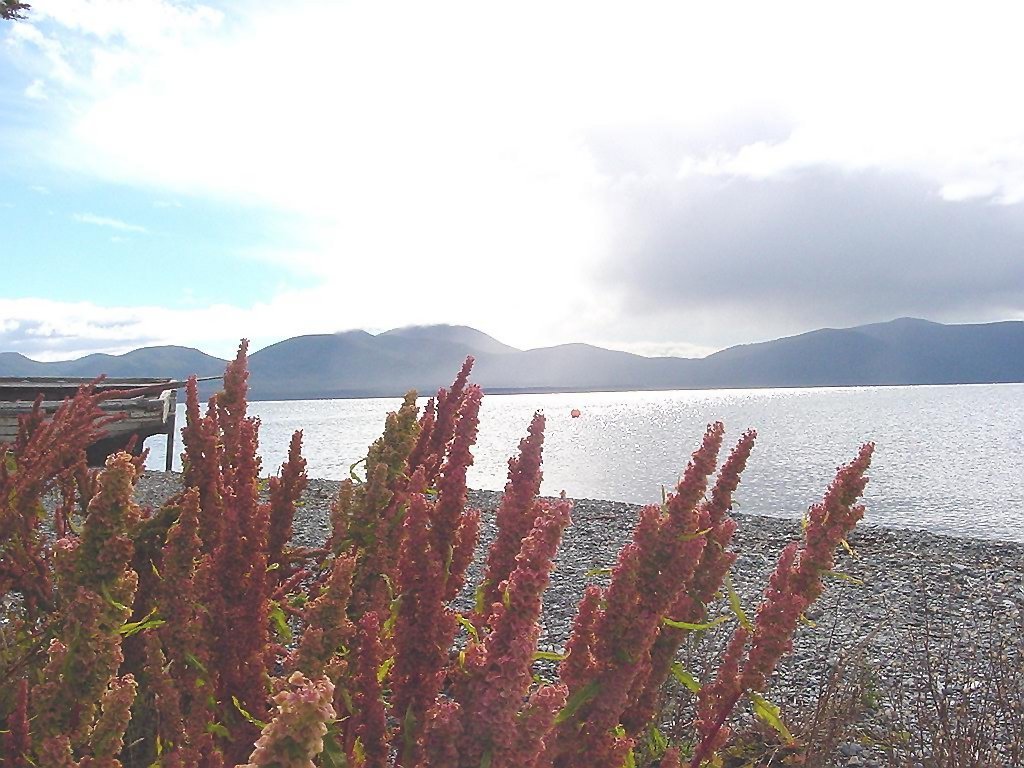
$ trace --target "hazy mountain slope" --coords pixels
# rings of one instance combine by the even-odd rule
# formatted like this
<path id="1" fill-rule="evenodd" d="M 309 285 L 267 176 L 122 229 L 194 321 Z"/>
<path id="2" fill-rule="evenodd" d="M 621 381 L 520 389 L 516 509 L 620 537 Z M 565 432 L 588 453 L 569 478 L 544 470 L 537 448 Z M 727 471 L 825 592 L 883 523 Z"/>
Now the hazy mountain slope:
<path id="1" fill-rule="evenodd" d="M 191 375 L 204 376 L 222 374 L 227 361 L 206 354 L 196 349 L 178 346 L 144 347 L 121 355 L 92 354 L 66 364 L 61 375 L 93 376 L 103 372 L 112 377 L 167 377 L 183 379 Z"/>
<path id="2" fill-rule="evenodd" d="M 0 352 L 0 376 L 6 377 L 15 376 L 47 376 L 48 364 L 32 360 L 19 353 L 13 352 Z"/>
<path id="3" fill-rule="evenodd" d="M 372 335 L 362 331 L 352 331 L 338 334 L 303 336 L 277 343 L 255 353 L 250 358 L 252 396 L 261 399 L 282 399 L 387 395 L 401 394 L 412 388 L 427 394 L 451 380 L 467 356 L 478 352 L 472 348 L 451 341 L 410 338 L 400 335 Z"/>
<path id="4" fill-rule="evenodd" d="M 858 331 L 889 344 L 891 358 L 899 363 L 901 378 L 907 383 L 972 383 L 1024 381 L 1024 322 L 1012 321 L 983 324 L 946 325 L 913 318 L 902 318 L 891 322 L 861 326 Z"/>
<path id="5" fill-rule="evenodd" d="M 412 326 L 390 330 L 383 333 L 377 337 L 398 337 L 431 341 L 438 341 L 459 344 L 471 349 L 476 353 L 499 354 L 522 351 L 516 348 L 503 343 L 484 333 L 468 326 L 442 325 L 429 325 L 425 326 Z"/>
<path id="6" fill-rule="evenodd" d="M 516 354 L 496 356 L 480 356 L 474 369 L 474 379 L 487 389 L 580 389 L 585 390 L 608 389 L 643 389 L 685 386 L 697 361 L 675 358 L 648 358 L 624 352 L 609 350 L 584 344 L 567 344 L 553 347 L 533 349 Z"/>
<path id="7" fill-rule="evenodd" d="M 844 329 L 825 329 L 767 342 L 729 348 L 703 359 L 696 385 L 721 387 L 768 386 L 824 386 L 845 385 L 978 383 L 1024 381 L 1024 321 L 969 325 L 947 325 L 911 318 L 902 318 L 889 322 Z"/>
<path id="8" fill-rule="evenodd" d="M 728 387 L 797 386 L 823 386 L 843 384 L 881 384 L 898 383 L 900 377 L 893 369 L 895 362 L 889 359 L 889 345 L 851 329 L 825 329 L 763 343 L 733 347 L 702 359 L 695 385 L 700 386 Z"/>
<path id="9" fill-rule="evenodd" d="M 121 355 L 94 354 L 70 361 L 37 362 L 16 353 L 0 353 L 0 376 L 61 376 L 89 378 L 104 374 L 110 377 L 144 377 L 184 379 L 191 375 L 205 376 L 222 374 L 227 362 L 192 348 L 176 346 L 143 347 Z"/>
<path id="10" fill-rule="evenodd" d="M 426 395 L 449 383 L 468 355 L 475 356 L 474 380 L 490 391 L 519 391 L 647 389 L 1003 382 L 1024 381 L 1024 321 L 969 325 L 946 325 L 908 318 L 845 329 L 824 329 L 767 342 L 732 347 L 703 359 L 649 358 L 579 343 L 520 351 L 466 326 L 420 326 L 375 335 L 362 331 L 296 337 L 269 346 L 250 355 L 250 389 L 253 399 L 290 399 L 400 395 L 412 388 Z M 0 353 L 0 375 L 159 376 L 216 375 L 222 373 L 226 362 L 186 347 L 151 347 L 116 356 L 94 354 L 75 361 L 40 363 L 15 353 Z M 217 387 L 215 381 L 204 388 L 204 396 Z"/>

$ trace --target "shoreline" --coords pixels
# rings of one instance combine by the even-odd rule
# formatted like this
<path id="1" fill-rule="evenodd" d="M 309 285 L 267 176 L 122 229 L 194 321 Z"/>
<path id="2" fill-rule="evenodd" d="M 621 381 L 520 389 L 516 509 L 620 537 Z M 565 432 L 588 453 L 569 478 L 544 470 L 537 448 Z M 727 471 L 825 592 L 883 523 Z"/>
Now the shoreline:
<path id="1" fill-rule="evenodd" d="M 1024 630 L 1024 543 L 954 536 L 912 529 L 897 529 L 862 523 L 849 537 L 856 557 L 840 549 L 836 555 L 836 578 L 827 580 L 825 592 L 809 613 L 813 622 L 832 615 L 838 631 L 849 641 L 866 641 L 884 657 L 899 658 L 902 636 L 919 628 L 925 619 L 944 629 L 963 629 L 986 619 Z M 589 570 L 611 568 L 620 549 L 629 539 L 641 505 L 603 500 L 573 499 L 572 522 L 565 532 L 545 601 L 541 642 L 556 648 L 567 638 L 576 606 L 586 584 L 598 582 L 601 577 L 587 576 Z M 800 535 L 800 521 L 737 512 L 733 514 L 739 524 L 733 544 L 738 556 L 731 575 L 746 611 L 752 616 L 782 548 Z M 340 481 L 311 478 L 294 524 L 293 544 L 316 547 L 326 539 L 330 529 L 329 514 Z M 493 512 L 501 497 L 500 491 L 469 491 L 469 505 L 482 509 L 480 540 L 466 581 L 476 584 L 484 553 L 495 532 Z M 156 505 L 179 487 L 179 474 L 146 470 L 139 482 L 135 497 L 140 504 Z M 800 626 L 795 641 L 795 658 L 809 660 L 815 627 Z M 730 612 L 722 599 L 709 608 L 712 616 Z"/>

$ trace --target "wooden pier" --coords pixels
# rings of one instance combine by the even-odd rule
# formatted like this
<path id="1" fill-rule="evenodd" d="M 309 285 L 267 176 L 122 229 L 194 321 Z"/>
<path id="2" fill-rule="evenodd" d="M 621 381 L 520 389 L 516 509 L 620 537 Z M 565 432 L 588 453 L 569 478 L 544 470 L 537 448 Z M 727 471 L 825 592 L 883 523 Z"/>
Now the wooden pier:
<path id="1" fill-rule="evenodd" d="M 186 382 L 169 379 L 137 378 L 102 379 L 96 386 L 97 390 L 125 390 L 127 394 L 134 392 L 133 396 L 120 398 L 116 397 L 100 402 L 103 412 L 120 418 L 104 427 L 107 434 L 88 448 L 87 457 L 90 466 L 101 466 L 109 455 L 131 446 L 135 456 L 142 452 L 145 439 L 155 435 L 167 435 L 166 470 L 171 471 L 174 452 L 175 416 L 178 389 L 184 386 Z M 60 377 L 2 377 L 0 381 L 0 443 L 11 443 L 17 436 L 19 417 L 32 411 L 37 396 L 43 395 L 42 410 L 51 415 L 66 398 L 73 396 L 81 386 L 92 383 L 96 379 Z"/>

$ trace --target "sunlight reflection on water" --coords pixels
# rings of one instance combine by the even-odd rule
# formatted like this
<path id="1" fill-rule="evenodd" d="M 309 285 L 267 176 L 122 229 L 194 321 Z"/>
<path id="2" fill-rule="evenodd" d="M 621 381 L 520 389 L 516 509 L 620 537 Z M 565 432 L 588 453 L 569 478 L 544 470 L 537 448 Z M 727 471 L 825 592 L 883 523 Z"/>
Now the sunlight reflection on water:
<path id="1" fill-rule="evenodd" d="M 936 532 L 1024 540 L 1024 384 L 982 385 L 491 395 L 484 397 L 476 459 L 469 476 L 470 487 L 499 490 L 504 486 L 508 458 L 524 435 L 534 410 L 543 410 L 547 418 L 543 493 L 644 503 L 660 502 L 662 486 L 673 486 L 710 420 L 722 420 L 727 427 L 726 445 L 731 446 L 748 426 L 760 433 L 737 495 L 740 511 L 796 518 L 822 494 L 838 465 L 852 459 L 862 441 L 874 440 L 877 446 L 866 497 L 869 522 L 887 526 L 925 528 Z M 251 412 L 260 417 L 264 472 L 274 472 L 286 455 L 288 441 L 294 429 L 304 429 L 304 449 L 310 477 L 343 478 L 382 430 L 384 415 L 400 405 L 398 397 L 354 400 L 252 402 Z M 152 438 L 148 467 L 163 468 L 164 439 Z M 179 405 L 178 424 L 184 424 L 184 409 Z M 574 407 L 581 411 L 580 419 L 569 416 Z"/>

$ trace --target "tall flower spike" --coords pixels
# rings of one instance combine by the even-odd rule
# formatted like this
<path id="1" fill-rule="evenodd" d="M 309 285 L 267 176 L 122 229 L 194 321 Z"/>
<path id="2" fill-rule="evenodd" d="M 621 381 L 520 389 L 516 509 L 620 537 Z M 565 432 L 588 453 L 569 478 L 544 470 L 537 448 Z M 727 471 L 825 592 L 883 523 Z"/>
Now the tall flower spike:
<path id="1" fill-rule="evenodd" d="M 462 405 L 458 412 L 455 424 L 455 432 L 438 483 L 438 500 L 431 510 L 430 525 L 433 546 L 437 552 L 445 552 L 455 545 L 458 530 L 463 521 L 467 495 L 466 477 L 469 467 L 473 465 L 472 447 L 475 443 L 478 430 L 478 414 L 483 392 L 478 386 L 472 385 L 466 389 Z M 461 587 L 462 574 L 454 572 L 453 562 L 445 575 L 446 583 L 445 600 L 451 600 Z"/>
<path id="2" fill-rule="evenodd" d="M 527 436 L 520 441 L 518 457 L 509 458 L 508 478 L 502 499 L 495 516 L 497 535 L 488 551 L 486 567 L 479 601 L 482 614 L 477 621 L 485 620 L 492 604 L 499 601 L 501 585 L 511 575 L 524 538 L 528 535 L 534 523 L 534 499 L 539 493 L 542 477 L 541 465 L 544 436 L 545 418 L 539 411 L 534 414 Z"/>
<path id="3" fill-rule="evenodd" d="M 197 489 L 199 496 L 199 507 L 204 551 L 212 551 L 219 543 L 223 497 L 224 491 L 220 467 L 222 446 L 219 437 L 220 430 L 215 409 L 210 407 L 205 417 L 200 414 L 197 379 L 193 376 L 189 378 L 186 387 L 186 424 L 182 430 L 183 454 L 183 486 Z"/>
<path id="4" fill-rule="evenodd" d="M 782 655 L 791 649 L 793 635 L 800 617 L 822 592 L 822 574 L 832 569 L 835 549 L 846 538 L 863 515 L 864 507 L 856 504 L 867 483 L 866 474 L 875 445 L 866 442 L 861 448 L 855 460 L 839 469 L 822 502 L 811 507 L 802 545 L 794 541 L 783 550 L 756 616 L 746 660 L 739 668 L 721 668 L 714 682 L 701 691 L 698 724 L 699 742 L 691 760 L 691 768 L 697 768 L 721 746 L 727 732 L 726 721 L 745 691 L 761 691 Z M 730 649 L 746 639 L 747 630 L 740 626 L 734 634 Z"/>
<path id="5" fill-rule="evenodd" d="M 411 768 L 419 758 L 417 742 L 427 712 L 440 689 L 450 648 L 458 625 L 444 601 L 444 579 L 446 554 L 435 551 L 429 527 L 428 503 L 421 494 L 413 494 L 410 499 L 400 560 L 398 616 L 394 632 L 395 660 L 391 671 L 392 689 L 392 716 L 400 725 L 400 742 L 404 745 L 397 764 L 405 768 Z"/>
<path id="6" fill-rule="evenodd" d="M 649 654 L 663 618 L 679 594 L 686 592 L 706 542 L 698 526 L 700 521 L 696 507 L 706 490 L 708 478 L 713 472 L 724 429 L 721 423 L 711 424 L 664 510 L 657 506 L 644 507 L 631 542 L 622 549 L 604 597 L 606 601 L 595 623 L 592 672 L 581 687 L 570 686 L 570 698 L 583 697 L 583 703 L 558 725 L 552 750 L 554 768 L 580 768 L 592 765 L 601 768 L 619 768 L 632 745 L 632 738 L 619 731 L 620 721 L 629 704 L 634 682 L 649 667 Z"/>
<path id="7" fill-rule="evenodd" d="M 120 768 L 121 764 L 117 757 L 121 752 L 124 745 L 124 737 L 131 715 L 131 707 L 137 693 L 137 685 L 131 674 L 123 677 L 113 678 L 103 696 L 100 716 L 90 734 L 90 749 L 92 756 L 83 761 L 83 765 L 94 766 L 98 768 Z"/>
<path id="8" fill-rule="evenodd" d="M 82 463 L 86 447 L 102 435 L 104 426 L 117 419 L 104 414 L 99 407 L 100 395 L 90 386 L 80 388 L 75 396 L 64 401 L 48 420 L 42 406 L 42 395 L 37 399 L 31 412 L 20 419 L 18 433 L 12 445 L 0 445 L 0 582 L 0 592 L 16 592 L 21 594 L 24 614 L 32 621 L 53 609 L 51 577 L 47 567 L 41 524 L 43 517 L 38 514 L 44 496 L 61 474 L 71 472 Z"/>
<path id="9" fill-rule="evenodd" d="M 723 464 L 709 498 L 702 502 L 699 511 L 699 528 L 707 531 L 706 544 L 688 590 L 679 595 L 669 611 L 669 619 L 698 625 L 706 619 L 706 605 L 721 588 L 726 575 L 737 556 L 728 549 L 737 525 L 729 515 L 732 505 L 732 496 L 738 485 L 756 438 L 756 431 L 747 430 Z M 677 652 L 689 630 L 663 624 L 651 649 L 646 673 L 637 677 L 630 697 L 631 703 L 621 720 L 629 735 L 636 736 L 650 723 L 660 707 L 664 682 L 668 679 Z"/>
<path id="10" fill-rule="evenodd" d="M 538 637 L 542 595 L 548 584 L 555 554 L 565 527 L 569 524 L 571 504 L 566 499 L 553 503 L 535 502 L 536 524 L 523 542 L 516 569 L 509 578 L 502 600 L 493 604 L 488 624 L 492 628 L 474 654 L 467 651 L 465 672 L 452 692 L 466 714 L 464 740 L 460 747 L 460 766 L 478 766 L 488 755 L 493 768 L 516 768 L 536 758 L 539 745 L 526 748 L 529 754 L 521 754 L 524 747 L 516 738 L 520 710 L 531 685 L 531 670 Z M 540 723 L 532 720 L 534 730 Z"/>
<path id="11" fill-rule="evenodd" d="M 423 446 L 417 446 L 413 454 L 419 461 L 419 465 L 410 465 L 410 475 L 422 466 L 428 487 L 433 487 L 437 481 L 447 449 L 455 434 L 457 418 L 463 403 L 469 374 L 474 362 L 474 357 L 468 356 L 450 389 L 440 389 L 437 394 L 433 422 L 429 430 L 423 429 L 428 438 Z"/>
<path id="12" fill-rule="evenodd" d="M 387 721 L 379 678 L 379 671 L 385 660 L 385 654 L 379 638 L 380 620 L 375 612 L 369 612 L 361 618 L 358 626 L 356 667 L 356 690 L 354 698 L 355 716 L 355 732 L 361 743 L 365 757 L 361 768 L 387 768 L 389 754 Z"/>
<path id="13" fill-rule="evenodd" d="M 278 583 L 288 576 L 288 569 L 283 557 L 284 549 L 292 535 L 292 527 L 297 504 L 308 483 L 306 472 L 306 462 L 301 453 L 303 431 L 299 430 L 293 434 L 290 443 L 288 457 L 282 466 L 278 476 L 269 479 L 269 506 L 268 513 L 269 523 L 267 547 L 268 567 L 276 567 L 276 579 Z"/>
<path id="14" fill-rule="evenodd" d="M 27 768 L 30 764 L 28 760 L 31 746 L 29 717 L 28 712 L 28 681 L 22 677 L 16 684 L 13 705 L 6 721 L 7 728 L 2 735 L 3 743 L 3 752 L 11 762 L 12 768 Z"/>
<path id="15" fill-rule="evenodd" d="M 286 663 L 286 668 L 297 670 L 314 677 L 324 674 L 334 655 L 354 634 L 355 629 L 346 615 L 352 588 L 351 584 L 355 563 L 355 556 L 335 557 L 331 563 L 330 575 L 319 596 L 307 604 L 302 616 L 306 626 L 298 645 Z"/>
<path id="16" fill-rule="evenodd" d="M 100 491 L 92 500 L 79 543 L 62 539 L 57 559 L 57 585 L 65 599 L 60 618 L 60 638 L 50 642 L 49 662 L 44 669 L 42 680 L 30 693 L 36 732 L 42 735 L 65 736 L 73 752 L 83 751 L 96 720 L 104 694 L 123 661 L 120 629 L 130 616 L 138 578 L 129 565 L 134 549 L 127 530 L 138 520 L 138 510 L 131 500 L 136 470 L 129 455 L 120 453 L 108 458 L 106 470 L 99 476 Z"/>

